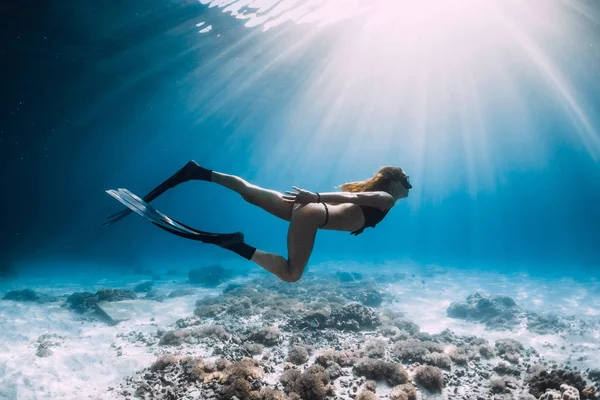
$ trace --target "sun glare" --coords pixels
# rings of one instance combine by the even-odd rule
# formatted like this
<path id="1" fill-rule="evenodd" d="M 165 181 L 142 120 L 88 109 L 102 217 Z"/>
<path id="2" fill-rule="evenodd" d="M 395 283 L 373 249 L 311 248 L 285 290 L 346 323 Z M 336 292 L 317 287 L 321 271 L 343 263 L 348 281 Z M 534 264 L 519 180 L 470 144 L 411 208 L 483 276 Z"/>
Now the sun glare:
<path id="1" fill-rule="evenodd" d="M 457 29 L 462 30 L 471 23 L 485 18 L 489 5 L 489 0 L 433 0 L 413 1 L 381 0 L 373 2 L 362 32 L 371 35 L 394 35 L 403 33 L 412 36 L 426 36 L 442 33 L 451 34 Z"/>
<path id="2" fill-rule="evenodd" d="M 299 24 L 308 30 L 299 42 L 286 44 L 267 66 L 245 75 L 237 87 L 246 87 L 278 65 L 292 67 L 287 60 L 302 54 L 302 63 L 293 65 L 294 70 L 304 72 L 301 88 L 279 109 L 274 129 L 288 133 L 264 144 L 289 157 L 290 149 L 314 162 L 332 156 L 349 161 L 368 155 L 374 160 L 389 160 L 393 156 L 407 161 L 418 171 L 411 174 L 417 179 L 427 174 L 426 170 L 454 163 L 464 170 L 473 193 L 486 186 L 495 188 L 508 155 L 516 163 L 544 163 L 549 141 L 547 134 L 534 128 L 540 119 L 535 107 L 553 115 L 563 114 L 571 121 L 573 133 L 566 139 L 588 151 L 591 156 L 600 161 L 600 144 L 597 115 L 564 71 L 569 65 L 561 50 L 571 51 L 576 44 L 578 53 L 590 60 L 587 41 L 598 38 L 598 32 L 583 28 L 597 23 L 599 16 L 583 4 L 571 1 L 517 0 L 303 0 L 217 1 L 201 0 L 205 4 L 222 7 L 224 12 L 244 21 L 246 26 L 262 27 L 261 34 L 277 40 L 276 28 L 287 22 L 286 29 Z M 313 49 L 325 45 L 317 29 L 326 29 L 328 52 L 317 56 Z M 280 169 L 283 160 L 272 158 L 273 168 Z M 532 93 L 538 93 L 535 102 L 531 101 Z M 311 34 L 311 24 L 317 33 Z"/>

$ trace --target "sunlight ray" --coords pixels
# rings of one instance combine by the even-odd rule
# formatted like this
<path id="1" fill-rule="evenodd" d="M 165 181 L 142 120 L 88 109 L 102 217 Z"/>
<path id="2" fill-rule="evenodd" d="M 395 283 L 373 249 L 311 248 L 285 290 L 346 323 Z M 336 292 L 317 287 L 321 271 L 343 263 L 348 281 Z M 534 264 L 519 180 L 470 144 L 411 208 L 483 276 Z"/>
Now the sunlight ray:
<path id="1" fill-rule="evenodd" d="M 244 48 L 253 41 L 246 37 L 237 44 L 223 50 L 220 62 L 226 57 L 232 62 L 219 70 L 220 77 L 207 93 L 229 93 L 225 96 L 215 96 L 207 106 L 204 97 L 194 105 L 205 116 L 226 106 L 230 99 L 242 95 L 274 73 L 293 66 L 294 74 L 277 115 L 270 114 L 273 132 L 286 132 L 274 138 L 270 134 L 258 139 L 258 148 L 270 147 L 276 154 L 286 155 L 268 160 L 265 169 L 281 168 L 282 163 L 299 168 L 298 163 L 338 157 L 344 165 L 368 154 L 370 159 L 410 159 L 415 176 L 424 177 L 426 168 L 436 171 L 437 179 L 460 179 L 443 166 L 449 163 L 463 163 L 459 166 L 470 193 L 486 188 L 492 190 L 507 168 L 518 168 L 519 163 L 534 165 L 542 161 L 550 140 L 532 124 L 527 102 L 528 94 L 518 70 L 526 63 L 533 64 L 542 74 L 532 85 L 550 86 L 555 95 L 543 107 L 561 104 L 577 135 L 572 135 L 594 159 L 600 160 L 600 140 L 596 118 L 561 71 L 546 42 L 548 32 L 559 33 L 579 15 L 595 21 L 596 15 L 587 8 L 566 0 L 562 3 L 502 1 L 496 0 L 448 1 L 430 0 L 417 3 L 405 1 L 375 0 L 370 2 L 346 0 L 331 1 L 311 0 L 214 1 L 200 0 L 203 4 L 216 7 L 258 29 L 249 30 L 248 37 L 260 34 L 264 62 L 254 64 Z M 512 162 L 499 162 L 497 153 L 502 150 Z M 562 7 L 573 9 L 573 15 L 566 15 Z M 289 43 L 289 34 L 295 30 L 294 42 Z M 249 110 L 246 114 L 258 116 L 261 112 Z M 235 54 L 246 62 L 231 60 Z M 337 23 L 328 29 L 321 26 Z"/>

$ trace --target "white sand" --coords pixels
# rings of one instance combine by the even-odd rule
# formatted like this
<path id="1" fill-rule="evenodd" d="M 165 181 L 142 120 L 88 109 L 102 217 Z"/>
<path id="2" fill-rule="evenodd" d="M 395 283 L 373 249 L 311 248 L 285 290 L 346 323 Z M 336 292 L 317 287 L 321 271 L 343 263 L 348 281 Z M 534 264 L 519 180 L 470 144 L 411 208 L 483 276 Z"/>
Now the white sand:
<path id="1" fill-rule="evenodd" d="M 114 387 L 125 377 L 147 366 L 155 360 L 154 350 L 143 345 L 131 343 L 116 336 L 132 331 L 149 333 L 174 322 L 178 319 L 192 316 L 195 300 L 210 294 L 217 294 L 217 290 L 195 289 L 197 294 L 153 303 L 152 309 L 133 320 L 122 322 L 115 326 L 109 326 L 102 322 L 84 320 L 80 315 L 59 306 L 62 302 L 46 304 L 20 303 L 11 301 L 0 301 L 0 399 L 59 399 L 110 398 L 109 387 Z M 123 276 L 118 280 L 105 281 L 100 284 L 85 286 L 55 282 L 49 287 L 38 279 L 21 280 L 10 283 L 10 290 L 30 288 L 45 294 L 69 294 L 76 291 L 95 291 L 103 287 L 132 288 L 136 279 L 142 283 L 139 277 Z M 61 346 L 51 347 L 54 355 L 44 358 L 36 356 L 38 337 L 44 334 L 56 334 L 62 338 L 53 340 L 59 342 Z M 178 283 L 158 283 L 154 286 L 160 293 L 168 294 L 172 289 L 191 286 L 182 284 L 183 279 Z M 121 347 L 122 356 L 118 355 L 117 347 Z M 8 289 L 1 287 L 2 294 Z"/>
<path id="2" fill-rule="evenodd" d="M 555 280 L 535 278 L 524 274 L 511 275 L 481 271 L 466 271 L 447 269 L 445 274 L 438 274 L 428 278 L 421 275 L 419 269 L 413 269 L 416 277 L 412 278 L 410 272 L 408 279 L 388 286 L 388 290 L 398 298 L 398 302 L 393 308 L 400 310 L 421 327 L 422 331 L 434 334 L 448 328 L 458 334 L 479 336 L 492 341 L 504 338 L 512 338 L 521 342 L 527 347 L 533 347 L 542 355 L 560 362 L 572 361 L 572 365 L 582 368 L 600 368 L 600 289 L 600 282 L 580 282 L 570 279 Z M 486 331 L 483 324 L 448 318 L 445 311 L 451 302 L 465 302 L 468 295 L 477 291 L 485 295 L 502 295 L 512 297 L 522 309 L 543 314 L 549 313 L 565 317 L 573 316 L 578 320 L 583 320 L 596 326 L 584 335 L 539 335 L 521 328 L 516 331 Z M 585 356 L 587 360 L 577 361 L 581 356 Z"/>

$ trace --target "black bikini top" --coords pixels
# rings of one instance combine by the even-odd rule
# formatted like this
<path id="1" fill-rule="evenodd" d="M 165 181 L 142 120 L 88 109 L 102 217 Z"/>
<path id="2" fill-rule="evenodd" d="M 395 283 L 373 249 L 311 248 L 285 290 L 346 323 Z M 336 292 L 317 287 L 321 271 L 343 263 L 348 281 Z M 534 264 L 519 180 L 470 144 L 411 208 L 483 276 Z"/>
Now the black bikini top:
<path id="1" fill-rule="evenodd" d="M 368 206 L 360 206 L 363 212 L 365 221 L 363 227 L 350 233 L 354 235 L 357 235 L 363 232 L 366 227 L 375 227 L 378 223 L 382 221 L 389 211 L 391 209 L 383 210 L 379 208 Z"/>

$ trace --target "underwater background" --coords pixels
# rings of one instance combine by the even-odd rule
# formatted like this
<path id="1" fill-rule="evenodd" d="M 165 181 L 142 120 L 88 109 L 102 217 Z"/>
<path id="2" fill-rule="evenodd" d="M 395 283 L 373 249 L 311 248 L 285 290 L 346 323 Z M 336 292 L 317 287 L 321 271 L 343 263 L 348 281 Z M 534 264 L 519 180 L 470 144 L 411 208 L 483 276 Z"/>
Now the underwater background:
<path id="1" fill-rule="evenodd" d="M 207 168 L 240 176 L 257 185 L 285 192 L 294 185 L 317 192 L 335 191 L 344 182 L 367 179 L 383 165 L 398 165 L 408 173 L 414 188 L 377 227 L 355 237 L 343 232 L 319 231 L 313 254 L 303 278 L 343 283 L 335 272 L 357 272 L 366 278 L 381 273 L 377 279 L 408 316 L 430 334 L 461 327 L 455 320 L 439 321 L 449 304 L 476 292 L 514 298 L 520 306 L 541 312 L 589 318 L 589 325 L 599 324 L 600 288 L 600 3 L 593 1 L 391 1 L 241 0 L 58 2 L 23 1 L 2 6 L 0 120 L 1 231 L 0 294 L 26 289 L 58 297 L 105 287 L 130 288 L 154 277 L 155 286 L 170 291 L 181 285 L 194 288 L 194 296 L 174 299 L 143 315 L 165 325 L 191 315 L 197 298 L 222 293 L 224 285 L 190 286 L 189 270 L 210 271 L 217 265 L 235 272 L 226 279 L 244 283 L 259 278 L 276 285 L 258 266 L 220 248 L 168 235 L 135 215 L 109 227 L 101 227 L 106 217 L 122 208 L 103 191 L 125 187 L 141 197 L 192 159 Z M 43 303 L 6 300 L 0 301 L 5 347 L 0 366 L 5 398 L 78 398 L 71 390 L 96 376 L 31 387 L 34 376 L 61 376 L 31 350 L 39 335 L 56 332 L 77 342 L 77 366 L 93 362 L 78 358 L 86 347 L 83 333 L 72 327 L 83 323 L 59 306 L 48 311 Z M 198 229 L 213 232 L 244 232 L 248 244 L 286 256 L 287 224 L 244 202 L 239 195 L 208 182 L 190 182 L 175 188 L 152 203 L 160 211 Z M 151 363 L 149 354 L 126 361 L 104 360 L 115 368 L 94 386 L 94 396 Z M 595 326 L 582 341 L 591 346 L 581 368 L 600 368 L 596 347 L 600 330 Z M 116 329 L 133 330 L 129 322 L 99 328 L 96 346 L 110 345 Z M 24 371 L 16 361 L 31 356 L 32 369 Z M 73 352 L 69 354 L 61 371 L 73 371 Z M 531 333 L 526 344 L 542 343 Z M 480 332 L 466 324 L 463 332 Z M 273 286 L 283 293 L 295 289 Z"/>

